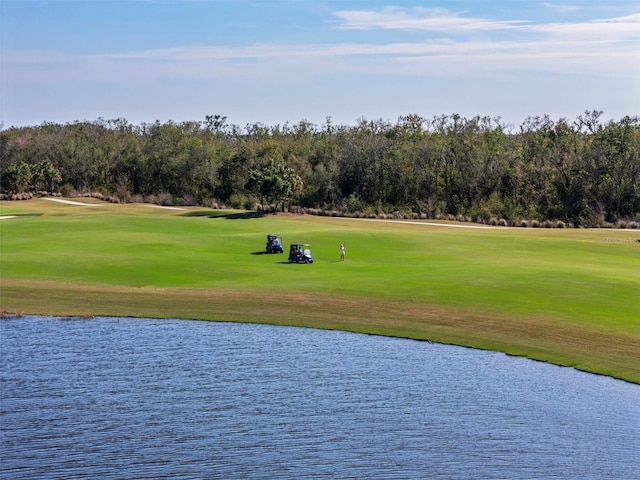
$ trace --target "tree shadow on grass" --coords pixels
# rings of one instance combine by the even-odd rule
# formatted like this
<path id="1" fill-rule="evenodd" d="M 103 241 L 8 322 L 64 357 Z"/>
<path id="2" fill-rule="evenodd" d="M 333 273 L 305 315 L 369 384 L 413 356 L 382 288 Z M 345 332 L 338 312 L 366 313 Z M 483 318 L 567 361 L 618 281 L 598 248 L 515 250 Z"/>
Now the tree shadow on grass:
<path id="1" fill-rule="evenodd" d="M 0 216 L 4 216 L 21 217 L 30 217 L 43 216 L 44 214 L 40 212 L 34 212 L 14 213 L 4 213 L 0 212 Z"/>
<path id="2" fill-rule="evenodd" d="M 259 218 L 266 216 L 264 212 L 257 211 L 239 212 L 233 212 L 231 213 L 223 211 L 213 210 L 202 210 L 182 214 L 181 216 L 190 217 L 222 218 L 230 220 L 243 220 Z"/>

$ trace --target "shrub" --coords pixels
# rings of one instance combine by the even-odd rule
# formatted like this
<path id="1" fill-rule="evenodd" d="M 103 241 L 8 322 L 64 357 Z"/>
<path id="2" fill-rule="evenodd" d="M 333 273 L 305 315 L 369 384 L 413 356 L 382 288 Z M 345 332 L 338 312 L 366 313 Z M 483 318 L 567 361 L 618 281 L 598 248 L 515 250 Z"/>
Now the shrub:
<path id="1" fill-rule="evenodd" d="M 10 195 L 9 195 L 8 199 L 11 200 L 27 200 L 32 198 L 34 196 L 29 192 L 24 192 L 20 193 L 14 193 Z"/>
<path id="2" fill-rule="evenodd" d="M 346 208 L 348 212 L 356 212 L 363 209 L 365 205 L 363 203 L 356 195 L 352 193 L 347 198 L 345 202 L 346 202 Z"/>
<path id="3" fill-rule="evenodd" d="M 232 208 L 236 209 L 240 209 L 245 208 L 246 203 L 247 199 L 244 194 L 235 193 L 230 196 L 230 197 L 228 201 L 229 206 Z"/>
<path id="4" fill-rule="evenodd" d="M 164 192 L 163 193 L 159 193 L 156 198 L 156 202 L 155 203 L 162 206 L 173 206 L 173 199 L 171 194 Z"/>
<path id="5" fill-rule="evenodd" d="M 83 198 L 93 198 L 101 200 L 105 199 L 104 198 L 103 194 L 100 192 L 95 192 L 87 191 L 89 192 L 85 192 L 80 195 Z"/>
<path id="6" fill-rule="evenodd" d="M 196 205 L 195 197 L 193 194 L 187 193 L 183 195 L 183 205 L 188 206 L 192 206 Z"/>
<path id="7" fill-rule="evenodd" d="M 75 189 L 72 185 L 67 183 L 61 187 L 61 195 L 64 197 L 69 198 L 76 197 L 77 193 Z"/>
<path id="8" fill-rule="evenodd" d="M 624 229 L 635 229 L 639 228 L 638 222 L 631 220 L 625 220 L 621 219 L 616 223 L 617 227 L 617 228 Z"/>

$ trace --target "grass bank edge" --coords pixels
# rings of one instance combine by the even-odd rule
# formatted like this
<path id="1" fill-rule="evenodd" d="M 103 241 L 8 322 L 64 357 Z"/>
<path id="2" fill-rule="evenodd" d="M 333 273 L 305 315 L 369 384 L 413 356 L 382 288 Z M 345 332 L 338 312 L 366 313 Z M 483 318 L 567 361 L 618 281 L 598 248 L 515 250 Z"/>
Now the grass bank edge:
<path id="1" fill-rule="evenodd" d="M 134 289 L 102 285 L 82 285 L 51 281 L 3 281 L 0 290 L 0 300 L 5 309 L 22 314 L 89 317 L 98 316 L 157 318 L 175 318 L 246 323 L 257 323 L 325 329 L 436 342 L 499 352 L 608 376 L 640 385 L 640 338 L 595 327 L 556 321 L 547 318 L 507 317 L 471 309 L 459 309 L 437 305 L 407 304 L 361 298 L 324 295 L 320 298 L 306 294 L 276 295 L 269 291 L 249 296 L 243 291 L 231 290 L 144 288 Z"/>

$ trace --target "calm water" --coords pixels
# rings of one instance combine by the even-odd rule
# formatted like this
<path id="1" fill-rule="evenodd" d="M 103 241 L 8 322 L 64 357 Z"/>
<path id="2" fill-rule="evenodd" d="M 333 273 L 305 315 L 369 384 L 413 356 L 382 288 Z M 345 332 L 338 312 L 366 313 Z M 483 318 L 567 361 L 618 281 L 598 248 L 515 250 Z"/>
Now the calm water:
<path id="1" fill-rule="evenodd" d="M 0 475 L 1 479 L 50 478 L 70 479 L 191 478 L 322 478 L 589 479 L 640 479 L 640 386 L 500 354 L 412 341 L 308 329 L 252 325 L 164 320 L 116 319 L 68 320 L 26 317 L 0 322 L 0 428 Z"/>

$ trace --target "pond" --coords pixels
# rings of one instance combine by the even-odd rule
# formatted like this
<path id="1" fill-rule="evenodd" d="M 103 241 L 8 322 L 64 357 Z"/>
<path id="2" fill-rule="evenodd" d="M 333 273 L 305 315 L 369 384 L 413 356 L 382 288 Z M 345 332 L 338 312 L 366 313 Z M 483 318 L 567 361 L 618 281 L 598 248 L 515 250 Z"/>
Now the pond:
<path id="1" fill-rule="evenodd" d="M 117 478 L 310 478 L 397 479 L 401 478 L 512 479 L 549 478 L 636 478 L 640 469 L 640 387 L 629 383 L 497 353 L 408 340 L 291 327 L 171 320 L 100 318 L 84 319 L 25 317 L 0 321 L 1 438 L 0 479 Z"/>

